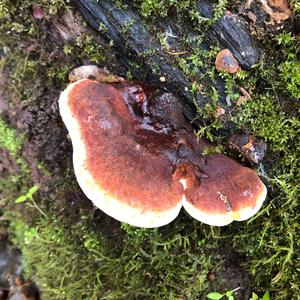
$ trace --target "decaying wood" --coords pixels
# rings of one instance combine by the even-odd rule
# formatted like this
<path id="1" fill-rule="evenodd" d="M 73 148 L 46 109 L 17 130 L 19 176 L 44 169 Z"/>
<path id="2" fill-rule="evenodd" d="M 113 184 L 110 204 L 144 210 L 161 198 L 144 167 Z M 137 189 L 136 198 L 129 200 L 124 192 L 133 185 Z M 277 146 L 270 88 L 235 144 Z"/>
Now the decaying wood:
<path id="1" fill-rule="evenodd" d="M 246 69 L 250 69 L 252 65 L 258 62 L 259 58 L 259 52 L 255 45 L 253 40 L 250 34 L 247 30 L 243 24 L 243 20 L 237 15 L 227 11 L 219 20 L 215 22 L 207 32 L 207 36 L 208 40 L 213 41 L 218 41 L 224 48 L 228 48 L 233 54 L 238 61 L 240 66 Z M 203 16 L 208 18 L 212 18 L 213 14 L 213 4 L 216 1 L 207 0 L 209 1 L 199 1 L 197 5 L 198 10 Z"/>
<path id="2" fill-rule="evenodd" d="M 209 100 L 199 93 L 195 95 L 191 94 L 190 83 L 185 75 L 174 63 L 173 56 L 183 54 L 185 49 L 172 52 L 165 51 L 159 42 L 144 24 L 136 11 L 130 8 L 130 4 L 126 9 L 119 9 L 112 1 L 74 0 L 73 2 L 91 27 L 98 32 L 108 41 L 112 42 L 118 54 L 122 64 L 129 66 L 132 61 L 136 61 L 144 67 L 143 70 L 133 70 L 133 74 L 136 78 L 140 78 L 151 84 L 160 84 L 159 78 L 163 78 L 165 87 L 178 95 L 182 101 L 183 111 L 188 120 L 192 120 L 195 115 L 194 99 L 199 107 L 203 107 Z M 259 52 L 255 47 L 249 32 L 245 28 L 238 16 L 227 13 L 220 20 L 213 24 L 207 34 L 206 42 L 201 45 L 204 49 L 208 49 L 212 42 L 219 41 L 224 48 L 229 48 L 237 59 L 242 68 L 249 68 L 259 60 Z M 158 21 L 156 26 L 171 37 L 186 34 L 190 36 L 196 36 L 197 34 L 192 25 L 187 22 L 179 24 L 171 18 Z M 210 18 L 213 13 L 213 2 L 209 1 L 198 1 L 197 8 L 202 16 Z M 219 78 L 216 87 L 225 105 L 226 105 L 224 87 L 223 81 Z M 158 69 L 154 77 L 152 70 L 155 65 Z M 199 76 L 207 71 L 203 69 L 199 71 Z M 152 53 L 155 49 L 155 55 L 145 55 L 145 53 Z M 176 39 L 171 40 L 176 44 Z M 101 28 L 102 25 L 105 29 Z"/>

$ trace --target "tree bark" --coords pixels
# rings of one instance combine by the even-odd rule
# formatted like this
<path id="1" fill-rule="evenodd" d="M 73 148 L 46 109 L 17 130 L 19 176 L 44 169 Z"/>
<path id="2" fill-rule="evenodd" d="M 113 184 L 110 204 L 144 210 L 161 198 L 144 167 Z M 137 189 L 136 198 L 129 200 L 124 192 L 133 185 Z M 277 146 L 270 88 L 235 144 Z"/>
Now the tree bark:
<path id="1" fill-rule="evenodd" d="M 159 78 L 161 76 L 165 77 L 164 87 L 169 90 L 178 95 L 181 100 L 183 107 L 183 112 L 187 119 L 191 121 L 195 116 L 196 112 L 195 101 L 199 107 L 204 107 L 210 100 L 199 93 L 195 95 L 191 93 L 191 84 L 186 75 L 174 63 L 173 57 L 164 51 L 160 43 L 149 30 L 142 20 L 139 14 L 129 6 L 125 9 L 120 9 L 110 0 L 96 2 L 92 0 L 73 0 L 73 2 L 90 26 L 105 38 L 108 42 L 112 41 L 122 64 L 129 67 L 131 62 L 135 61 L 143 66 L 143 70 L 133 70 L 133 74 L 135 78 L 140 78 L 149 84 L 154 85 L 160 85 Z M 249 32 L 246 30 L 238 16 L 227 13 L 211 26 L 207 33 L 205 42 L 201 44 L 201 48 L 208 49 L 211 44 L 217 41 L 225 48 L 229 48 L 237 59 L 240 66 L 247 69 L 259 60 L 259 52 L 255 47 Z M 187 34 L 190 36 L 196 36 L 197 32 L 193 29 L 192 23 L 177 24 L 177 20 L 171 18 L 159 19 L 156 25 L 161 31 L 166 32 L 172 28 L 176 29 L 175 35 Z M 199 1 L 197 4 L 197 9 L 204 17 L 211 18 L 213 14 L 213 2 L 207 1 Z M 225 98 L 226 98 L 224 83 L 221 78 L 217 78 L 217 86 L 215 87 L 219 92 L 221 103 L 226 104 Z M 153 66 L 158 67 L 157 74 L 153 74 Z M 200 69 L 198 75 L 205 73 L 206 69 Z M 105 26 L 104 30 L 100 29 L 100 25 Z M 145 55 L 145 53 L 155 53 L 152 55 Z M 130 22 L 131 26 L 127 26 Z"/>

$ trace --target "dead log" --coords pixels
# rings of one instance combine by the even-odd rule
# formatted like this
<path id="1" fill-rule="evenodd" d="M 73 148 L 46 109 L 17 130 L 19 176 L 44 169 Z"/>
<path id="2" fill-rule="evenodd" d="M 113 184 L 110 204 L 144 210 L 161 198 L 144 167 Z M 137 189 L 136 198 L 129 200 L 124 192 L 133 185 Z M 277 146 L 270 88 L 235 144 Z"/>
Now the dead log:
<path id="1" fill-rule="evenodd" d="M 256 64 L 259 59 L 259 51 L 256 47 L 254 42 L 250 34 L 244 25 L 244 20 L 235 14 L 227 11 L 223 16 L 210 27 L 206 34 L 207 40 L 213 41 L 217 41 L 224 47 L 222 48 L 227 48 L 231 51 L 238 61 L 240 66 L 245 69 L 250 69 L 252 65 Z M 198 1 L 197 8 L 201 15 L 207 18 L 213 18 L 213 6 L 216 1 L 209 0 L 204 1 Z"/>
<path id="2" fill-rule="evenodd" d="M 177 94 L 182 101 L 184 115 L 190 120 L 194 118 L 196 110 L 193 99 L 200 108 L 210 101 L 199 93 L 192 95 L 190 87 L 191 84 L 185 75 L 174 63 L 173 58 L 163 50 L 159 42 L 153 34 L 144 23 L 136 10 L 130 8 L 130 4 L 126 9 L 120 9 L 110 0 L 103 1 L 83 0 L 73 0 L 73 2 L 88 23 L 94 30 L 98 31 L 101 36 L 108 41 L 112 41 L 117 52 L 121 63 L 129 67 L 134 60 L 144 67 L 142 71 L 137 69 L 133 70 L 133 76 L 153 85 L 160 85 L 159 79 L 162 75 L 165 78 L 164 87 L 172 92 Z M 211 43 L 218 40 L 223 47 L 231 49 L 239 62 L 240 66 L 244 68 L 250 68 L 252 64 L 256 63 L 259 58 L 259 52 L 255 47 L 249 32 L 244 27 L 237 16 L 231 16 L 225 15 L 217 22 L 211 26 L 205 42 L 200 45 L 201 48 L 208 49 Z M 156 26 L 165 31 L 172 29 L 176 30 L 174 34 L 189 34 L 190 36 L 197 35 L 191 23 L 186 22 L 177 24 L 177 20 L 170 18 L 162 20 L 158 20 Z M 198 1 L 197 8 L 204 17 L 211 18 L 213 11 L 213 6 L 210 1 Z M 225 97 L 224 84 L 222 80 L 218 78 L 216 87 L 219 93 L 221 102 L 226 106 Z M 207 72 L 203 68 L 198 74 Z"/>

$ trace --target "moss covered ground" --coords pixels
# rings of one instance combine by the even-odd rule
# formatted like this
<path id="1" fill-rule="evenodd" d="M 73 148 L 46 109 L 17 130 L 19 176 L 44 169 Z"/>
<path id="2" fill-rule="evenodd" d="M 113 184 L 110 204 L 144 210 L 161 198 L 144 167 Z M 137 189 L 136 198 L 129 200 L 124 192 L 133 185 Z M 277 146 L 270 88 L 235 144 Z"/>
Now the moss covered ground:
<path id="1" fill-rule="evenodd" d="M 195 91 L 199 89 L 214 101 L 204 109 L 198 109 L 198 118 L 206 125 L 196 131 L 199 136 L 204 136 L 221 147 L 225 139 L 222 132 L 222 120 L 214 113 L 220 105 L 213 83 L 219 75 L 225 80 L 227 93 L 235 105 L 242 94 L 240 87 L 250 92 L 251 98 L 234 107 L 226 116 L 226 122 L 232 123 L 231 132 L 247 131 L 261 138 L 269 144 L 267 154 L 258 170 L 269 190 L 268 197 L 261 211 L 250 220 L 220 228 L 208 226 L 194 220 L 183 212 L 172 224 L 158 229 L 137 229 L 113 220 L 93 208 L 77 186 L 72 169 L 70 143 L 59 117 L 56 104 L 60 91 L 66 86 L 68 71 L 84 62 L 92 62 L 104 67 L 109 57 L 111 71 L 130 78 L 132 71 L 117 64 L 110 43 L 105 43 L 88 29 L 67 1 L 59 0 L 16 1 L 0 0 L 0 52 L 1 88 L 9 109 L 0 114 L 0 164 L 1 168 L 0 191 L 2 212 L 8 222 L 11 240 L 22 250 L 26 275 L 40 283 L 44 299 L 204 299 L 210 291 L 224 292 L 240 287 L 236 299 L 250 299 L 253 291 L 262 297 L 266 289 L 270 291 L 271 299 L 300 299 L 300 201 L 300 91 L 299 32 L 289 25 L 280 30 L 258 32 L 256 37 L 264 50 L 260 62 L 249 71 L 241 71 L 234 75 L 221 74 L 214 68 L 214 58 L 220 46 L 216 45 L 208 51 L 196 50 L 183 57 L 177 57 L 174 63 L 182 69 L 193 84 Z M 174 1 L 142 0 L 133 2 L 135 7 L 149 24 L 162 16 L 188 14 L 192 21 L 209 28 L 210 23 L 218 19 L 225 10 L 236 6 L 237 1 L 217 1 L 214 20 L 205 20 L 193 10 L 194 0 Z M 67 13 L 80 20 L 83 29 L 65 39 L 58 35 L 58 17 Z M 41 4 L 46 17 L 40 20 L 32 18 L 32 5 Z M 295 13 L 290 22 L 299 21 L 300 9 L 298 1 L 291 1 Z M 204 67 L 208 70 L 205 76 L 195 77 L 198 69 Z M 38 186 L 33 193 L 28 193 L 33 186 Z M 15 201 L 24 194 L 23 201 Z M 118 1 L 119 6 L 125 5 L 123 1 Z"/>

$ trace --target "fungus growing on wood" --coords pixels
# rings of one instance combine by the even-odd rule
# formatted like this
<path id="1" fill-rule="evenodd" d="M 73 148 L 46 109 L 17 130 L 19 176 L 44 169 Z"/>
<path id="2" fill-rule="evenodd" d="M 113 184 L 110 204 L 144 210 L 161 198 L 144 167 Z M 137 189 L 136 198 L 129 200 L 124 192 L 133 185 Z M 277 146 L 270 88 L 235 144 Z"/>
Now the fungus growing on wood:
<path id="1" fill-rule="evenodd" d="M 242 166 L 238 163 L 221 154 L 216 154 L 206 158 L 205 162 L 202 166 L 200 176 L 194 173 L 190 174 L 186 177 L 185 198 L 183 202 L 183 206 L 190 215 L 206 224 L 219 226 L 223 226 L 228 224 L 235 220 L 242 221 L 247 219 L 254 215 L 260 208 L 266 196 L 266 189 L 254 171 L 248 168 Z"/>
<path id="2" fill-rule="evenodd" d="M 240 68 L 238 62 L 229 49 L 223 49 L 217 54 L 215 62 L 216 69 L 219 71 L 224 71 L 232 74 L 237 72 Z"/>
<path id="3" fill-rule="evenodd" d="M 147 96 L 141 86 L 124 81 L 111 84 L 84 79 L 69 85 L 60 97 L 59 103 L 61 116 L 68 129 L 73 146 L 73 160 L 76 178 L 84 193 L 96 206 L 115 219 L 140 227 L 158 227 L 169 223 L 177 216 L 182 206 L 195 218 L 207 224 L 220 226 L 229 224 L 234 220 L 244 220 L 255 214 L 260 208 L 266 196 L 266 188 L 254 171 L 241 165 L 222 154 L 203 155 L 204 150 L 211 146 L 204 140 L 197 140 L 190 125 L 185 122 L 181 112 L 181 106 L 175 96 L 170 93 L 154 92 Z"/>
<path id="4" fill-rule="evenodd" d="M 289 7 L 289 2 L 286 0 L 261 0 L 262 8 L 266 13 L 270 15 L 271 19 L 278 23 L 279 23 L 286 20 L 292 16 L 292 12 L 290 8 Z"/>

